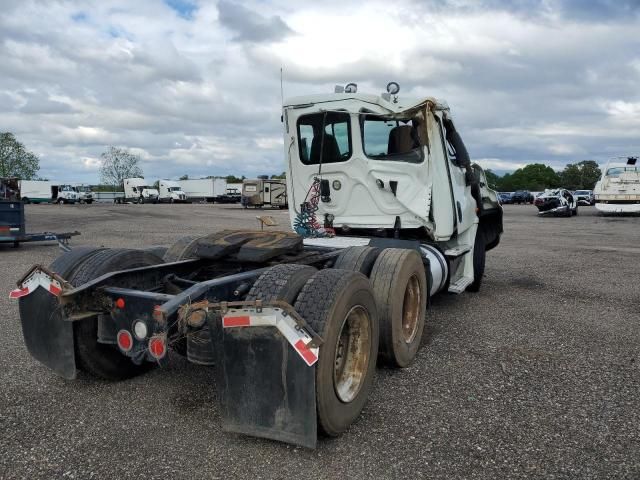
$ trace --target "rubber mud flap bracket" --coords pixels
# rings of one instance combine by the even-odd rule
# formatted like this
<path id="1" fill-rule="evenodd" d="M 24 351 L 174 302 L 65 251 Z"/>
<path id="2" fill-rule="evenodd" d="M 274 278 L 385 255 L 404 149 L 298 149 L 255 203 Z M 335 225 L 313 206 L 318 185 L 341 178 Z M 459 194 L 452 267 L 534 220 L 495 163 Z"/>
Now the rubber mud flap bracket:
<path id="1" fill-rule="evenodd" d="M 220 313 L 212 311 L 207 318 L 216 357 L 216 377 L 222 424 L 225 431 L 266 438 L 314 449 L 317 443 L 317 425 L 315 391 L 315 365 L 309 367 L 279 331 L 275 327 L 223 328 Z"/>

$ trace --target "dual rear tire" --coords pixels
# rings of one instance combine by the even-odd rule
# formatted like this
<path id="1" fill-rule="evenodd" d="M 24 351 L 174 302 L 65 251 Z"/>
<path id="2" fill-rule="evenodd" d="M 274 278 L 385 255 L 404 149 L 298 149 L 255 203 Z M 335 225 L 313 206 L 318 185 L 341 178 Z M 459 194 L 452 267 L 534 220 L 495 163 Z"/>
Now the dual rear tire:
<path id="1" fill-rule="evenodd" d="M 267 301 L 283 300 L 293 305 L 295 309 L 315 332 L 324 340 L 316 367 L 316 408 L 319 431 L 329 436 L 336 436 L 344 432 L 359 415 L 365 405 L 373 384 L 378 346 L 379 332 L 376 303 L 368 280 L 363 274 L 346 270 L 330 269 L 318 271 L 314 268 L 302 265 L 278 265 L 265 272 L 256 282 L 246 299 Z"/>
<path id="2" fill-rule="evenodd" d="M 428 283 L 422 257 L 416 250 L 392 248 L 381 249 L 367 246 L 345 248 L 336 261 L 333 267 L 359 272 L 369 277 L 377 307 L 380 325 L 380 337 L 379 358 L 383 364 L 393 367 L 406 367 L 412 362 L 416 355 L 420 345 L 424 329 L 428 290 Z"/>

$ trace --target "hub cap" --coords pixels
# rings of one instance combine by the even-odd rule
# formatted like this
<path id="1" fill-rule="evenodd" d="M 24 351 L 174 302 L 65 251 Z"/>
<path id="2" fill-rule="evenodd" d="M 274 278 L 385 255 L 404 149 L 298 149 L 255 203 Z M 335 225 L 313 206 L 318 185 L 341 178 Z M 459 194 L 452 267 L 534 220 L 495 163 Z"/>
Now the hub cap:
<path id="1" fill-rule="evenodd" d="M 367 372 L 371 341 L 371 331 L 369 314 L 366 309 L 358 305 L 350 310 L 343 321 L 336 345 L 335 353 L 334 376 L 333 374 L 335 392 L 340 400 L 345 403 L 349 403 L 356 397 L 360 390 Z"/>
<path id="2" fill-rule="evenodd" d="M 411 343 L 414 339 L 418 330 L 421 300 L 420 284 L 416 275 L 412 275 L 407 284 L 404 297 L 402 315 L 402 328 L 403 338 L 406 343 Z"/>

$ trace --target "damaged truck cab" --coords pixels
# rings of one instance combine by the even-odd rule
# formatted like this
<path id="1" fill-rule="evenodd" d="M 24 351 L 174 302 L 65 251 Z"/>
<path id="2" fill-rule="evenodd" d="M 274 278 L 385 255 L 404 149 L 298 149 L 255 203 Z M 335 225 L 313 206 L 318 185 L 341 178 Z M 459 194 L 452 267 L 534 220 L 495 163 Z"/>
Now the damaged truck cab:
<path id="1" fill-rule="evenodd" d="M 480 284 L 484 262 L 484 253 L 498 244 L 502 228 L 502 211 L 495 192 L 488 188 L 484 173 L 478 165 L 471 163 L 465 146 L 453 123 L 449 107 L 433 98 L 407 101 L 389 93 L 378 96 L 352 93 L 296 97 L 285 103 L 283 119 L 285 124 L 285 150 L 288 162 L 287 182 L 291 200 L 290 214 L 292 223 L 300 234 L 309 234 L 299 224 L 304 219 L 308 193 L 314 182 L 319 182 L 320 197 L 315 214 L 322 227 L 340 236 L 359 238 L 368 244 L 370 238 L 392 238 L 425 242 L 436 246 L 454 263 L 449 278 L 449 290 L 457 293 Z M 477 266 L 474 270 L 474 248 L 482 251 L 476 253 Z"/>
<path id="2" fill-rule="evenodd" d="M 446 105 L 433 99 L 405 101 L 398 98 L 396 88 L 381 96 L 361 95 L 351 91 L 293 99 L 283 105 L 287 187 L 293 231 L 229 230 L 182 238 L 168 248 L 130 249 L 79 247 L 59 257 L 50 266 L 35 265 L 28 270 L 10 296 L 18 299 L 24 340 L 32 356 L 65 378 L 75 378 L 79 369 L 96 377 L 116 381 L 140 375 L 171 360 L 170 350 L 192 363 L 214 368 L 220 417 L 225 431 L 268 438 L 314 448 L 319 432 L 338 437 L 358 418 L 370 394 L 378 362 L 399 369 L 411 364 L 420 348 L 430 297 L 440 292 L 479 291 L 487 252 L 498 244 L 502 230 L 502 210 L 480 167 L 471 162 Z"/>

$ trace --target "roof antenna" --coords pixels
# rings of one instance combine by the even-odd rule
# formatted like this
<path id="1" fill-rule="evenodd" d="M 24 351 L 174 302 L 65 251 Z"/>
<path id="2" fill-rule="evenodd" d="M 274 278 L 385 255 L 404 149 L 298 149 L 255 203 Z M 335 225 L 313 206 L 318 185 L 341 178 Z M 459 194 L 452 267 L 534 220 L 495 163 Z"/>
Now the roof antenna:
<path id="1" fill-rule="evenodd" d="M 280 72 L 280 81 L 281 99 L 281 105 L 284 106 L 284 102 L 283 83 L 283 68 L 281 65 Z"/>

